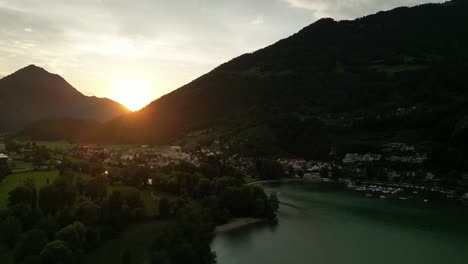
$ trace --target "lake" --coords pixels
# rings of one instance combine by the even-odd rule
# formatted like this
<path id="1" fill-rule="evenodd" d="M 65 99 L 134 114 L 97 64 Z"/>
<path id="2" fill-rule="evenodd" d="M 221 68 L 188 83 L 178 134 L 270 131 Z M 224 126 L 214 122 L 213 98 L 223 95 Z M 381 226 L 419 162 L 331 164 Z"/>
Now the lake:
<path id="1" fill-rule="evenodd" d="M 262 185 L 267 192 L 277 192 L 281 202 L 290 205 L 280 205 L 278 216 L 279 223 L 275 225 L 262 223 L 218 235 L 212 241 L 212 249 L 217 253 L 218 264 L 282 264 L 286 263 L 301 264 L 336 264 L 340 263 L 355 264 L 375 263 L 384 264 L 420 264 L 464 264 L 468 263 L 468 208 L 445 202 L 433 202 L 425 203 L 422 199 L 404 200 L 397 200 L 370 198 L 361 193 L 350 192 L 338 187 L 324 186 L 320 184 L 285 183 Z"/>

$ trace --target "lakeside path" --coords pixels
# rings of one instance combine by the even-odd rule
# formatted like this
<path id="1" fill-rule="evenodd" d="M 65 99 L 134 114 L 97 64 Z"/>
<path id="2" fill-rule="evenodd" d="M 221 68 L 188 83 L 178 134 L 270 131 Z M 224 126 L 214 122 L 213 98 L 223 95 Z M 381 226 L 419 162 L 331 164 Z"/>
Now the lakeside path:
<path id="1" fill-rule="evenodd" d="M 247 185 L 254 185 L 268 183 L 279 183 L 296 182 L 314 182 L 310 180 L 306 180 L 298 178 L 282 178 L 284 179 L 268 180 L 263 180 L 251 182 L 246 184 Z"/>
<path id="2" fill-rule="evenodd" d="M 259 218 L 234 218 L 227 223 L 216 227 L 213 233 L 216 234 L 227 232 L 233 230 L 238 229 L 245 226 L 254 224 L 266 221 L 265 219 Z"/>

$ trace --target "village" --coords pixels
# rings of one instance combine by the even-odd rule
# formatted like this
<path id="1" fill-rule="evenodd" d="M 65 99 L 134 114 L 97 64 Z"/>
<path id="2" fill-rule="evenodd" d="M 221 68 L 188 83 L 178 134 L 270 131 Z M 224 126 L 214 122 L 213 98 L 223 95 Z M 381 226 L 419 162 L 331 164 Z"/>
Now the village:
<path id="1" fill-rule="evenodd" d="M 365 193 L 369 196 L 384 198 L 393 196 L 403 200 L 407 198 L 403 195 L 410 196 L 426 192 L 438 193 L 448 199 L 468 199 L 468 192 L 462 193 L 458 190 L 451 189 L 444 185 L 436 174 L 427 169 L 425 165 L 428 160 L 428 154 L 414 146 L 403 143 L 390 143 L 383 145 L 381 153 L 347 153 L 343 156 L 325 161 L 308 160 L 291 158 L 278 158 L 274 160 L 282 167 L 284 177 L 300 179 L 304 181 L 320 182 L 341 181 L 354 190 Z M 155 168 L 185 162 L 198 166 L 209 159 L 215 159 L 238 170 L 243 175 L 250 178 L 258 178 L 256 167 L 258 159 L 251 157 L 244 157 L 238 154 L 229 152 L 229 148 L 221 148 L 218 143 L 214 148 L 202 147 L 197 150 L 187 150 L 180 146 L 151 146 L 145 145 L 129 149 L 119 149 L 102 147 L 78 146 L 73 149 L 72 156 L 92 160 L 99 159 L 109 166 L 133 164 Z M 460 186 L 468 186 L 468 174 L 462 174 L 459 181 Z"/>
<path id="2" fill-rule="evenodd" d="M 453 199 L 464 200 L 468 199 L 468 190 L 464 187 L 468 186 L 468 174 L 461 174 L 457 180 L 458 189 L 452 188 L 435 173 L 427 169 L 428 155 L 419 147 L 403 143 L 388 143 L 383 145 L 379 153 L 346 153 L 340 156 L 334 155 L 328 160 L 322 161 L 291 158 L 277 158 L 272 160 L 282 167 L 282 177 L 314 182 L 341 182 L 353 190 L 364 193 L 370 197 L 386 198 L 393 197 L 403 200 L 421 193 L 437 193 L 447 199 Z M 210 146 L 201 147 L 197 149 L 189 149 L 179 145 L 167 146 L 153 146 L 147 145 L 123 147 L 79 144 L 55 156 L 55 164 L 59 164 L 64 156 L 68 156 L 78 159 L 96 162 L 108 167 L 123 167 L 129 165 L 144 166 L 154 169 L 170 165 L 175 165 L 185 162 L 198 167 L 203 163 L 210 160 L 216 160 L 226 165 L 234 168 L 247 178 L 260 180 L 257 169 L 259 158 L 245 157 L 236 153 L 229 152 L 229 146 L 224 146 L 217 140 Z M 24 147 L 19 150 L 7 152 L 5 143 L 0 143 L 0 160 L 4 163 L 24 160 L 33 150 Z"/>

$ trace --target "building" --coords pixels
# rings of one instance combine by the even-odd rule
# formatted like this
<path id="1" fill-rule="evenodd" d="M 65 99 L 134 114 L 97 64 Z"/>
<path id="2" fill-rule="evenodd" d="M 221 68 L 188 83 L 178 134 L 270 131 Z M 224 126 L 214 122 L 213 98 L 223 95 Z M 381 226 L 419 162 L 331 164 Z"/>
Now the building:
<path id="1" fill-rule="evenodd" d="M 6 151 L 6 145 L 4 143 L 0 143 L 0 153 L 5 153 Z"/>
<path id="2" fill-rule="evenodd" d="M 2 153 L 0 153 L 0 164 L 4 164 L 7 163 L 8 159 L 9 159 L 8 156 Z"/>
<path id="3" fill-rule="evenodd" d="M 173 151 L 182 151 L 182 148 L 179 146 L 172 146 L 169 148 Z"/>
<path id="4" fill-rule="evenodd" d="M 379 154 L 367 153 L 362 155 L 357 153 L 347 153 L 344 158 L 343 161 L 343 163 L 347 163 L 364 162 L 369 162 L 380 161 L 382 156 Z"/>

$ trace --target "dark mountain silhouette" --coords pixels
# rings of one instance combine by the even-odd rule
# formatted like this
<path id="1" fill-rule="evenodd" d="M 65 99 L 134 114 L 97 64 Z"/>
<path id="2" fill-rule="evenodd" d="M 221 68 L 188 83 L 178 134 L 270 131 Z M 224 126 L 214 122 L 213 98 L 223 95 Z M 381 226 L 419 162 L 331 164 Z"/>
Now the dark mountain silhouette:
<path id="1" fill-rule="evenodd" d="M 43 119 L 28 125 L 18 133 L 15 135 L 21 137 L 28 137 L 34 140 L 66 140 L 71 142 L 78 140 L 84 135 L 92 132 L 100 127 L 102 124 L 94 120 L 87 119 L 71 118 L 51 118 L 47 119 Z"/>
<path id="2" fill-rule="evenodd" d="M 0 80 L 0 131 L 15 131 L 22 128 L 26 125 L 39 120 L 47 118 L 69 117 L 94 119 L 100 121 L 107 121 L 121 115 L 129 112 L 125 107 L 111 100 L 105 98 L 89 97 L 84 95 L 78 91 L 62 78 L 58 75 L 49 73 L 45 70 L 34 65 L 30 65 Z"/>
<path id="3" fill-rule="evenodd" d="M 263 134 L 255 139 L 266 137 L 264 132 L 278 142 L 282 134 L 273 132 L 271 123 L 280 114 L 291 114 L 302 120 L 309 118 L 319 119 L 328 130 L 342 130 L 350 127 L 368 131 L 387 128 L 391 130 L 417 130 L 416 134 L 433 131 L 434 137 L 448 137 L 457 120 L 467 114 L 468 94 L 466 73 L 468 57 L 468 10 L 466 1 L 453 1 L 443 4 L 428 4 L 410 8 L 403 7 L 350 21 L 335 21 L 329 18 L 319 20 L 296 34 L 275 44 L 251 54 L 246 54 L 220 66 L 204 76 L 153 102 L 143 109 L 119 118 L 107 124 L 100 133 L 94 133 L 90 140 L 100 141 L 134 143 L 168 143 L 193 131 L 210 128 L 231 139 L 240 134 Z M 410 114 L 403 123 L 394 113 L 399 109 Z M 437 126 L 447 131 L 424 130 Z"/>
<path id="4" fill-rule="evenodd" d="M 468 77 L 468 0 L 459 0 L 440 4 L 428 4 L 410 8 L 403 7 L 350 21 L 335 21 L 329 18 L 319 20 L 292 36 L 251 54 L 246 54 L 234 59 L 175 91 L 154 101 L 142 110 L 119 117 L 88 134 L 84 139 L 88 141 L 107 143 L 140 143 L 165 144 L 174 142 L 182 144 L 210 144 L 215 137 L 232 150 L 254 155 L 289 155 L 311 158 L 326 158 L 330 152 L 339 153 L 350 151 L 374 151 L 385 142 L 401 141 L 424 145 L 445 157 L 447 166 L 464 167 L 463 157 L 468 157 Z"/>

